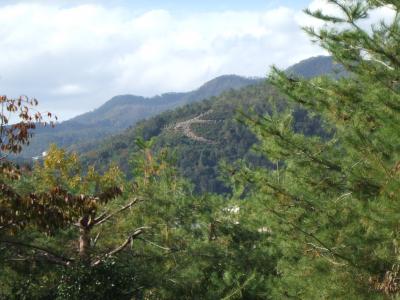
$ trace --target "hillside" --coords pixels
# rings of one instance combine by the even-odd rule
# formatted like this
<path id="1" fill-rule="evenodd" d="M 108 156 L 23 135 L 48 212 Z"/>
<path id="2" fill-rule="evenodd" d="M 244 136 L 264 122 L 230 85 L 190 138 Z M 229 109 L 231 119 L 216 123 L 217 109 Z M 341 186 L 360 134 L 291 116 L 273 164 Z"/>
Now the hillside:
<path id="1" fill-rule="evenodd" d="M 315 56 L 317 57 L 312 57 L 299 62 L 299 63 L 295 64 L 287 69 L 286 71 L 291 74 L 299 75 L 305 78 L 310 78 L 318 76 L 322 74 L 330 74 L 336 77 L 342 76 L 346 74 L 346 73 L 341 65 L 337 64 L 333 61 L 332 57 L 328 56 Z"/>
<path id="2" fill-rule="evenodd" d="M 147 140 L 151 138 L 156 138 L 154 148 L 159 149 L 166 147 L 175 153 L 180 171 L 184 176 L 191 179 L 195 184 L 197 192 L 213 192 L 222 193 L 228 191 L 219 178 L 219 163 L 224 160 L 231 163 L 237 160 L 242 159 L 253 165 L 268 165 L 267 159 L 256 155 L 252 152 L 252 147 L 256 142 L 256 138 L 246 127 L 237 121 L 238 111 L 242 111 L 248 114 L 265 114 L 276 104 L 279 110 L 286 106 L 285 100 L 276 89 L 266 82 L 259 83 L 236 90 L 225 92 L 220 95 L 200 102 L 188 104 L 171 111 L 165 112 L 142 122 L 118 135 L 105 139 L 100 145 L 91 143 L 79 146 L 78 150 L 83 153 L 84 160 L 89 164 L 95 164 L 99 169 L 112 162 L 117 163 L 127 174 L 131 174 L 129 161 L 136 148 L 135 141 L 139 136 Z M 310 120 L 305 111 L 296 109 L 294 113 L 296 129 L 306 133 L 322 134 L 317 119 Z M 290 69 L 304 71 L 304 73 L 296 73 L 303 76 L 313 73 L 309 69 L 318 61 L 326 62 L 326 57 L 311 58 L 312 63 L 303 61 Z M 314 72 L 319 75 L 332 72 L 328 67 L 319 69 L 322 73 Z"/>
<path id="3" fill-rule="evenodd" d="M 89 164 L 95 164 L 99 169 L 112 162 L 116 163 L 129 175 L 130 167 L 129 161 L 136 148 L 135 142 L 138 137 L 142 137 L 147 140 L 154 137 L 158 137 L 154 146 L 157 149 L 168 146 L 171 151 L 175 152 L 181 173 L 197 183 L 200 190 L 224 192 L 224 188 L 220 182 L 216 182 L 217 172 L 217 162 L 222 159 L 235 160 L 239 157 L 252 156 L 248 149 L 255 141 L 253 135 L 243 126 L 235 122 L 236 110 L 245 103 L 249 106 L 257 106 L 257 111 L 267 110 L 263 103 L 265 95 L 277 96 L 271 88 L 264 84 L 259 84 L 237 91 L 227 92 L 220 96 L 197 103 L 189 104 L 171 111 L 165 112 L 147 120 L 140 122 L 135 126 L 118 135 L 108 138 L 99 145 L 90 144 L 78 150 L 83 152 L 83 158 Z M 192 121 L 197 120 L 211 120 L 210 122 L 198 123 Z M 260 163 L 261 158 L 251 157 L 256 163 Z M 185 122 L 190 131 L 185 133 Z M 190 120 L 193 124 L 187 124 Z"/>
<path id="4" fill-rule="evenodd" d="M 46 150 L 51 143 L 54 143 L 61 147 L 68 148 L 72 145 L 93 141 L 97 141 L 110 135 L 118 133 L 139 121 L 157 114 L 166 110 L 175 108 L 184 104 L 199 101 L 219 94 L 230 89 L 239 89 L 246 86 L 257 83 L 261 79 L 254 79 L 246 78 L 234 75 L 224 75 L 216 78 L 206 83 L 199 88 L 193 91 L 182 93 L 167 93 L 157 96 L 149 98 L 131 95 L 123 95 L 115 96 L 100 107 L 92 111 L 60 123 L 54 128 L 38 128 L 35 132 L 30 144 L 20 155 L 23 158 L 30 158 L 39 154 Z"/>
<path id="5" fill-rule="evenodd" d="M 247 78 L 235 75 L 225 75 L 216 78 L 206 83 L 194 91 L 178 93 L 167 93 L 149 98 L 132 95 L 120 95 L 114 97 L 98 108 L 94 110 L 60 123 L 54 128 L 37 128 L 29 146 L 19 155 L 18 159 L 23 160 L 39 155 L 53 143 L 70 150 L 76 150 L 96 147 L 99 140 L 122 132 L 139 121 L 156 115 L 160 113 L 183 105 L 217 96 L 231 89 L 238 90 L 247 86 L 259 83 L 261 80 L 257 78 Z M 304 60 L 290 67 L 287 71 L 294 74 L 299 74 L 304 77 L 312 77 L 321 74 L 333 74 L 339 77 L 343 72 L 342 68 L 334 63 L 330 57 L 319 56 Z"/>
<path id="6" fill-rule="evenodd" d="M 202 100 L 214 96 L 220 95 L 221 93 L 230 89 L 239 89 L 246 86 L 257 83 L 261 79 L 254 79 L 233 75 L 223 75 L 207 82 L 197 89 L 193 91 L 184 93 L 167 93 L 150 98 L 131 95 L 120 95 L 114 97 L 95 110 L 73 118 L 69 122 L 90 126 L 106 120 L 115 129 L 126 128 L 133 125 L 138 121 L 154 115 L 160 112 L 185 104 Z"/>

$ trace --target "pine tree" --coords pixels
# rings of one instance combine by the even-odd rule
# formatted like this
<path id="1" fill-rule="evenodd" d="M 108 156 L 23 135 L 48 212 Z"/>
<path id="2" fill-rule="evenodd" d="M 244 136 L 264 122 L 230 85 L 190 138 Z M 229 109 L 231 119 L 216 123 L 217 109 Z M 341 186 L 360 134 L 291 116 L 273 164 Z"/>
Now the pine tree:
<path id="1" fill-rule="evenodd" d="M 334 60 L 345 68 L 347 75 L 337 78 L 324 76 L 307 80 L 296 77 L 274 68 L 268 80 L 286 94 L 293 106 L 306 108 L 311 115 L 320 120 L 325 132 L 324 136 L 307 136 L 293 127 L 293 116 L 290 111 L 259 117 L 248 117 L 247 122 L 261 141 L 260 149 L 277 167 L 273 170 L 243 168 L 236 178 L 253 189 L 247 203 L 257 207 L 259 222 L 273 233 L 273 244 L 282 255 L 278 264 L 274 298 L 292 297 L 305 299 L 316 298 L 377 298 L 398 295 L 400 291 L 399 221 L 400 217 L 400 13 L 400 3 L 396 1 L 351 1 L 331 0 L 327 1 L 338 9 L 338 15 L 328 15 L 320 11 L 305 11 L 310 15 L 326 23 L 321 29 L 305 28 L 312 39 L 331 54 Z M 361 25 L 374 9 L 384 9 L 391 12 L 391 20 L 377 23 L 366 29 Z"/>

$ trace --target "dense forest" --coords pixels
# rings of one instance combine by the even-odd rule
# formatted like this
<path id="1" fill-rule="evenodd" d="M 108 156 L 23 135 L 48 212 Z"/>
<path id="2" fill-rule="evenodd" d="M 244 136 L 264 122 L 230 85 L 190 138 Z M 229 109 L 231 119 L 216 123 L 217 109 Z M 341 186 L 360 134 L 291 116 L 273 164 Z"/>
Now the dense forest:
<path id="1" fill-rule="evenodd" d="M 319 69 L 306 74 L 273 68 L 265 81 L 178 108 L 143 121 L 119 135 L 109 138 L 96 148 L 90 143 L 79 146 L 81 155 L 52 145 L 44 158 L 33 166 L 18 166 L 8 158 L 21 152 L 29 142 L 38 124 L 54 125 L 53 115 L 37 113 L 37 99 L 1 97 L 0 132 L 0 299 L 339 299 L 398 299 L 400 294 L 399 231 L 400 175 L 400 84 L 400 3 L 391 0 L 329 1 L 337 7 L 336 15 L 327 15 L 320 11 L 305 11 L 311 16 L 327 24 L 320 28 L 305 28 L 311 39 L 327 51 L 339 68 L 334 74 Z M 376 23 L 366 30 L 361 25 L 376 8 L 393 10 L 392 19 Z M 21 118 L 19 123 L 10 122 L 9 113 Z"/>

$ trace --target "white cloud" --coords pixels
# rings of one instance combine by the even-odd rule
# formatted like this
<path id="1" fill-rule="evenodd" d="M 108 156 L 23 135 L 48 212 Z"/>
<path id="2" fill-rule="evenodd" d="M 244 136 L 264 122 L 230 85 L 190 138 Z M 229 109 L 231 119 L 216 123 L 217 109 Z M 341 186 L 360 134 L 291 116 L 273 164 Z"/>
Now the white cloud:
<path id="1" fill-rule="evenodd" d="M 53 94 L 58 95 L 74 95 L 81 94 L 86 92 L 86 89 L 77 84 L 66 84 L 62 85 L 53 90 Z"/>
<path id="2" fill-rule="evenodd" d="M 191 90 L 215 76 L 230 73 L 251 76 L 264 76 L 272 63 L 284 68 L 302 59 L 322 53 L 320 49 L 310 43 L 308 37 L 298 28 L 304 19 L 301 12 L 285 7 L 281 7 L 264 11 L 232 11 L 192 14 L 176 16 L 172 11 L 154 10 L 139 14 L 127 12 L 120 8 L 107 8 L 99 4 L 81 5 L 62 7 L 55 4 L 36 4 L 22 3 L 0 7 L 0 92 L 14 96 L 25 94 L 37 97 L 44 109 L 56 112 L 62 119 L 97 107 L 114 95 L 129 93 L 144 95 L 152 95 L 164 92 Z"/>

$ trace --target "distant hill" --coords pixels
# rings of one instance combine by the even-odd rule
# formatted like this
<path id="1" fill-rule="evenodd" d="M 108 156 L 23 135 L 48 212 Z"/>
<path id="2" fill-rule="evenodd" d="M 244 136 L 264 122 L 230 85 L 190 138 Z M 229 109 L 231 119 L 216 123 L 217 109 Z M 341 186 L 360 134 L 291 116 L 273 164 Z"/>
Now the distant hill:
<path id="1" fill-rule="evenodd" d="M 239 89 L 243 87 L 257 83 L 261 79 L 249 78 L 233 75 L 225 75 L 216 78 L 206 83 L 199 88 L 193 91 L 182 93 L 168 93 L 149 98 L 131 95 L 123 95 L 115 96 L 100 107 L 92 111 L 60 123 L 54 128 L 39 128 L 35 130 L 34 135 L 29 146 L 21 153 L 20 157 L 25 158 L 30 158 L 38 155 L 47 149 L 50 144 L 54 143 L 61 147 L 68 148 L 72 145 L 93 141 L 97 141 L 110 135 L 118 133 L 139 121 L 167 110 L 172 109 L 185 104 L 194 102 L 218 95 L 225 91 L 232 89 Z"/>
<path id="2" fill-rule="evenodd" d="M 287 69 L 286 72 L 290 74 L 299 75 L 305 78 L 310 78 L 314 77 L 319 76 L 323 74 L 327 75 L 328 74 L 332 75 L 336 77 L 345 75 L 346 73 L 342 65 L 336 64 L 330 56 L 318 56 L 316 57 L 312 57 L 299 62 L 299 63 L 295 64 Z"/>
<path id="3" fill-rule="evenodd" d="M 76 117 L 67 122 L 76 124 L 89 125 L 97 124 L 106 121 L 115 129 L 126 128 L 134 124 L 138 121 L 154 115 L 162 111 L 174 108 L 181 105 L 206 99 L 210 97 L 218 95 L 225 91 L 232 89 L 239 89 L 246 86 L 254 84 L 262 80 L 258 79 L 247 78 L 235 75 L 223 75 L 212 80 L 206 83 L 194 91 L 181 93 L 166 93 L 159 96 L 148 98 L 131 95 L 123 95 L 115 96 L 100 107 L 91 112 L 86 113 Z"/>
<path id="4" fill-rule="evenodd" d="M 120 134 L 107 138 L 102 143 L 80 145 L 77 149 L 81 152 L 84 160 L 88 164 L 95 164 L 98 168 L 102 168 L 112 162 L 116 163 L 129 175 L 131 167 L 129 161 L 136 148 L 135 141 L 139 136 L 145 139 L 156 138 L 155 149 L 166 147 L 175 153 L 180 171 L 185 177 L 190 178 L 195 185 L 198 192 L 212 192 L 223 193 L 228 191 L 219 178 L 218 164 L 223 160 L 232 163 L 239 159 L 243 159 L 249 163 L 256 165 L 268 165 L 267 159 L 257 155 L 252 151 L 252 147 L 256 142 L 256 138 L 246 127 L 237 121 L 237 112 L 240 110 L 250 115 L 255 114 L 264 114 L 269 111 L 274 103 L 281 108 L 286 107 L 286 100 L 277 90 L 265 80 L 238 90 L 227 91 L 218 96 L 199 102 L 191 103 L 140 122 Z M 289 68 L 290 72 L 297 71 L 296 75 L 305 76 L 328 74 L 332 72 L 325 57 L 318 57 Z M 294 114 L 296 130 L 311 134 L 323 134 L 317 119 L 310 119 L 304 110 L 296 109 Z M 305 66 L 311 67 L 319 62 L 327 68 L 318 68 L 322 72 L 308 70 Z"/>
<path id="5" fill-rule="evenodd" d="M 169 93 L 150 98 L 130 95 L 116 96 L 97 109 L 60 124 L 54 129 L 47 128 L 39 130 L 27 151 L 23 153 L 26 157 L 36 156 L 47 148 L 50 143 L 55 143 L 62 147 L 79 152 L 87 164 L 96 164 L 100 169 L 112 162 L 117 163 L 129 176 L 131 167 L 129 163 L 132 153 L 136 151 L 135 140 L 139 137 L 149 138 L 156 137 L 155 148 L 167 147 L 176 153 L 181 173 L 192 180 L 196 184 L 197 192 L 228 192 L 219 178 L 218 163 L 224 159 L 231 163 L 243 157 L 247 162 L 257 165 L 269 164 L 267 160 L 254 154 L 251 149 L 256 140 L 246 127 L 236 121 L 237 111 L 241 109 L 250 113 L 250 108 L 255 110 L 251 113 L 263 114 L 269 110 L 273 100 L 282 106 L 286 101 L 271 85 L 260 79 L 245 78 L 233 75 L 225 75 L 208 82 L 195 91 L 184 93 Z M 298 76 L 309 77 L 330 74 L 340 76 L 335 70 L 340 67 L 334 64 L 330 57 L 314 57 L 294 65 L 286 70 Z M 314 133 L 320 130 L 315 120 L 309 120 L 305 111 L 296 110 L 296 129 Z"/>

